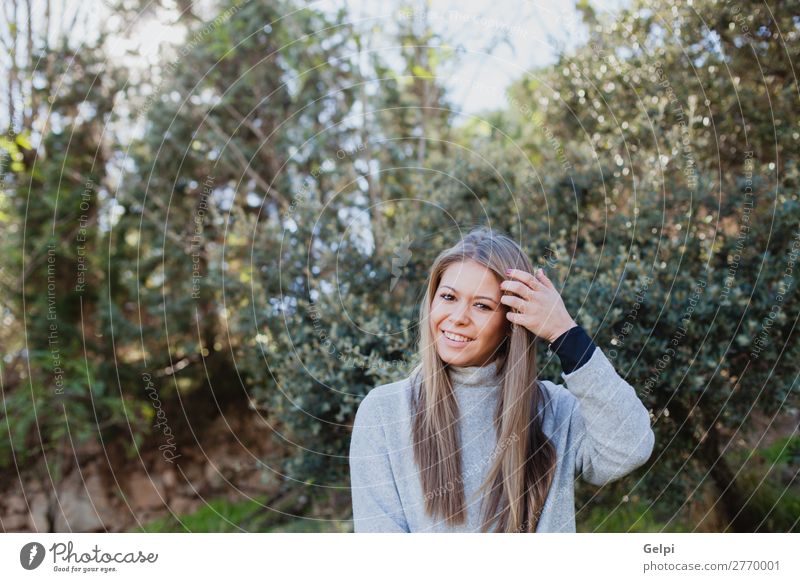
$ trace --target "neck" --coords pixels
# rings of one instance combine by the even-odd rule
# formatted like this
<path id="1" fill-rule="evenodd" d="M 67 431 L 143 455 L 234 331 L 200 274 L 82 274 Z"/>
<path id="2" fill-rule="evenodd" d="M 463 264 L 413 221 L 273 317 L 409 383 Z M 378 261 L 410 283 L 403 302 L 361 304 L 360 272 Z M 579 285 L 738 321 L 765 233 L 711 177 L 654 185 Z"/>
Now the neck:
<path id="1" fill-rule="evenodd" d="M 452 383 L 455 388 L 499 387 L 502 382 L 502 377 L 498 371 L 498 362 L 495 360 L 482 366 L 460 366 L 449 364 L 446 366 Z"/>

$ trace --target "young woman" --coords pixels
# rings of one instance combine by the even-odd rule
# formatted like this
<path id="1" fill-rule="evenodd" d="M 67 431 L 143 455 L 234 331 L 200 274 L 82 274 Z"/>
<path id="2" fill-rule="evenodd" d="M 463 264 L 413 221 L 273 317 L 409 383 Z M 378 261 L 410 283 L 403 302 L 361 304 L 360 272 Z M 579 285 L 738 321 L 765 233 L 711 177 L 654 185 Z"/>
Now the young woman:
<path id="1" fill-rule="evenodd" d="M 655 442 L 648 413 L 630 385 L 618 375 L 609 360 L 568 313 L 556 288 L 542 270 L 534 270 L 527 256 L 512 239 L 482 227 L 471 231 L 459 244 L 441 253 L 433 263 L 419 317 L 420 338 L 417 362 L 409 377 L 371 390 L 357 409 L 350 449 L 350 465 L 355 532 L 575 532 L 573 484 L 577 473 L 587 482 L 600 486 L 630 473 L 649 459 Z M 536 345 L 541 337 L 560 358 L 566 387 L 537 378 Z"/>

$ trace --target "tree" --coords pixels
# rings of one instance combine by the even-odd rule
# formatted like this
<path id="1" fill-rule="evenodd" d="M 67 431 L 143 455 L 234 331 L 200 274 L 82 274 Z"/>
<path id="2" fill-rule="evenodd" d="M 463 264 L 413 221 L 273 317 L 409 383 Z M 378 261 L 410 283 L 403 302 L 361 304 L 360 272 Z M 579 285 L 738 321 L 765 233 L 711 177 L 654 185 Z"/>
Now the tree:
<path id="1" fill-rule="evenodd" d="M 8 81 L 5 135 L 1 142 L 3 183 L 0 198 L 4 234 L 2 284 L 4 330 L 1 349 L 4 355 L 2 424 L 8 439 L 0 440 L 0 465 L 21 467 L 35 461 L 41 480 L 50 484 L 73 465 L 73 449 L 92 439 L 111 439 L 125 422 L 126 405 L 136 409 L 136 403 L 120 393 L 112 381 L 114 351 L 98 320 L 106 305 L 101 294 L 106 283 L 103 227 L 109 220 L 107 163 L 110 155 L 106 130 L 122 80 L 119 70 L 105 62 L 105 32 L 78 44 L 67 26 L 84 26 L 88 11 L 78 6 L 70 13 L 61 13 L 61 22 L 51 23 L 51 4 L 45 1 L 34 19 L 31 1 L 4 5 L 6 20 L 1 42 L 11 49 L 4 74 Z"/>
<path id="2" fill-rule="evenodd" d="M 762 3 L 673 2 L 638 2 L 612 22 L 589 19 L 589 42 L 573 54 L 566 54 L 538 81 L 521 79 L 512 90 L 507 129 L 549 169 L 545 183 L 556 210 L 552 220 L 567 234 L 556 244 L 570 264 L 560 264 L 560 274 L 575 273 L 564 288 L 570 304 L 587 308 L 581 321 L 595 332 L 603 349 L 610 350 L 653 412 L 658 444 L 640 490 L 668 518 L 685 505 L 709 477 L 719 494 L 718 506 L 734 531 L 796 528 L 788 514 L 769 525 L 755 500 L 759 493 L 744 486 L 727 457 L 756 409 L 770 417 L 789 414 L 798 407 L 793 363 L 798 305 L 792 273 L 798 218 L 796 159 L 789 152 L 797 143 L 797 83 L 790 73 L 790 55 L 796 53 L 798 23 L 788 6 L 768 7 Z"/>

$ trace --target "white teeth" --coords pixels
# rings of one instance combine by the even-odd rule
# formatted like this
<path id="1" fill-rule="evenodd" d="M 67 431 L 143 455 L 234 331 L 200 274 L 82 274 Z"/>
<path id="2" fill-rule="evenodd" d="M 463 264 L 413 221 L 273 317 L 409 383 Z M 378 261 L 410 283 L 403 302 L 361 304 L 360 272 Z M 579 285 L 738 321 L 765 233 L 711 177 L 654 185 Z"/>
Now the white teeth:
<path id="1" fill-rule="evenodd" d="M 472 341 L 472 339 L 459 335 L 450 333 L 445 331 L 444 334 L 447 338 L 455 341 L 467 343 L 466 342 Z"/>

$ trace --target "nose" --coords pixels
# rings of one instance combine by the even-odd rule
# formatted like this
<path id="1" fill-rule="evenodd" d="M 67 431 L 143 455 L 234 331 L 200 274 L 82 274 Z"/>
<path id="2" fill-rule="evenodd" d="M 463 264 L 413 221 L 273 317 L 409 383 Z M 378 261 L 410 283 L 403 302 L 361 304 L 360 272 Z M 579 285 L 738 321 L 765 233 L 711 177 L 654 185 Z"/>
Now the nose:
<path id="1" fill-rule="evenodd" d="M 468 306 L 463 303 L 459 303 L 459 305 L 453 307 L 453 310 L 448 318 L 451 323 L 456 323 L 460 324 L 465 325 L 469 323 L 469 318 L 467 314 Z"/>

